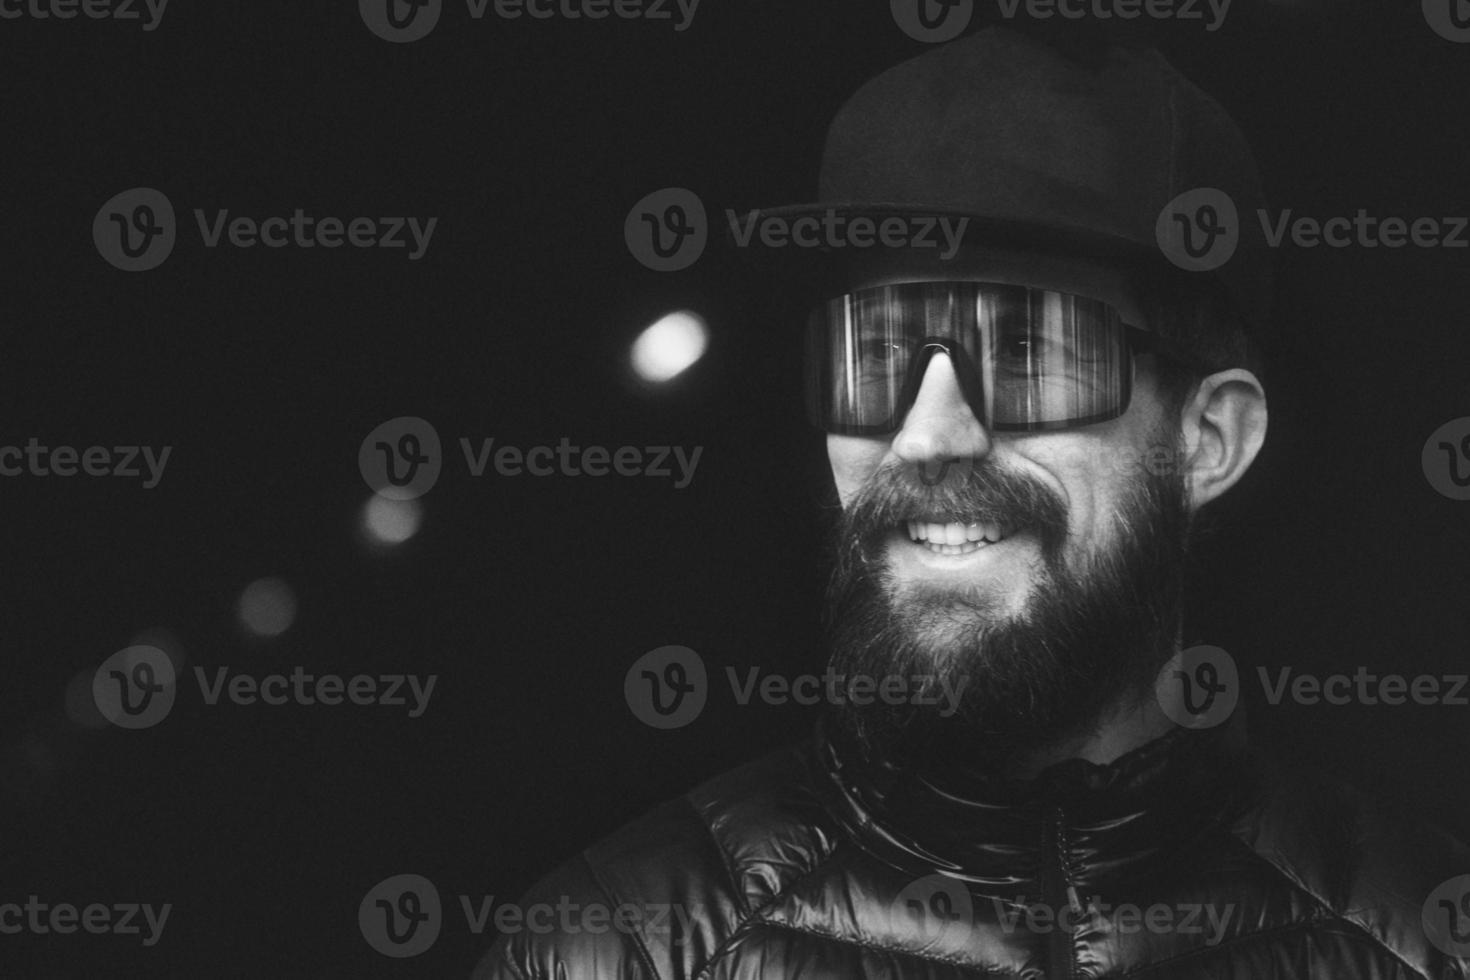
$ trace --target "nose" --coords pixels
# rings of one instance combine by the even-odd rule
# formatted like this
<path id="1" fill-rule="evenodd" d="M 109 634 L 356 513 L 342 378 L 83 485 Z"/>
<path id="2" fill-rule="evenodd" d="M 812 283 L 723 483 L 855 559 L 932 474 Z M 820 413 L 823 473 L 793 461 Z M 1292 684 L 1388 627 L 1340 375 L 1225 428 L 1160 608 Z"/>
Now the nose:
<path id="1" fill-rule="evenodd" d="M 892 443 L 892 450 L 899 459 L 911 464 L 943 463 L 955 459 L 979 458 L 991 452 L 991 436 L 971 409 L 965 398 L 949 354 L 940 348 L 935 351 L 926 366 L 917 395 Z"/>

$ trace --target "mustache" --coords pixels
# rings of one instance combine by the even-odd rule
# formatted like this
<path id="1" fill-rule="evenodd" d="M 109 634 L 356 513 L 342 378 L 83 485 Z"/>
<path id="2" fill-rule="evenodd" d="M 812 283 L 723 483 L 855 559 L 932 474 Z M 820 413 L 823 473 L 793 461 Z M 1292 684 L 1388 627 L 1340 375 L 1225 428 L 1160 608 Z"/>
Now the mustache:
<path id="1" fill-rule="evenodd" d="M 848 551 L 848 557 L 866 561 L 893 529 L 909 521 L 983 523 L 997 526 L 1005 536 L 1027 530 L 1038 537 L 1048 562 L 1058 558 L 1069 531 L 1068 508 L 1057 492 L 1035 477 L 1001 467 L 989 456 L 948 462 L 944 479 L 930 480 L 923 465 L 899 462 L 884 463 L 867 481 L 840 515 L 835 531 L 839 552 Z"/>

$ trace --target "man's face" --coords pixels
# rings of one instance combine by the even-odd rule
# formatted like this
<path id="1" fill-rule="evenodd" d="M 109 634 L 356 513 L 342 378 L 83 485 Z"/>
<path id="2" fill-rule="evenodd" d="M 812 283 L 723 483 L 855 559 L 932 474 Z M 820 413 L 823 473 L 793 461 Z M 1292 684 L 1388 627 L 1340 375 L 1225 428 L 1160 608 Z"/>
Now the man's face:
<path id="1" fill-rule="evenodd" d="M 1120 700 L 1144 691 L 1176 639 L 1189 518 L 1179 455 L 1177 422 L 1158 391 L 1150 358 L 1140 358 L 1130 408 L 1110 422 L 1046 432 L 997 434 L 986 430 L 967 404 L 948 355 L 937 351 L 926 368 L 917 397 L 897 432 L 884 437 L 828 436 L 828 453 L 842 509 L 829 611 L 834 665 L 849 673 L 923 675 L 963 682 L 962 710 L 951 719 L 936 719 L 934 710 L 911 703 L 840 709 L 838 722 L 880 752 L 915 751 L 939 738 L 967 742 L 961 751 L 1009 753 L 1088 730 Z"/>
<path id="2" fill-rule="evenodd" d="M 975 417 L 964 398 L 947 355 L 937 352 L 927 366 L 920 391 L 900 430 L 890 437 L 827 436 L 827 449 L 840 501 L 846 509 L 885 465 L 911 476 L 922 486 L 957 486 L 972 472 L 995 468 L 1027 476 L 1045 487 L 1064 503 L 1068 530 L 1063 552 L 1070 568 L 1081 569 L 1088 557 L 1116 549 L 1124 532 L 1116 519 L 1144 476 L 1175 465 L 1172 440 L 1161 446 L 1160 435 L 1170 429 L 1150 371 L 1141 371 L 1129 408 L 1119 419 L 1078 428 L 1036 433 L 989 433 Z M 919 527 L 897 526 L 890 529 L 883 550 L 894 586 L 901 592 L 918 595 L 968 591 L 982 595 L 998 616 L 1020 616 L 1045 569 L 1041 543 L 1031 529 L 962 526 L 935 512 Z"/>

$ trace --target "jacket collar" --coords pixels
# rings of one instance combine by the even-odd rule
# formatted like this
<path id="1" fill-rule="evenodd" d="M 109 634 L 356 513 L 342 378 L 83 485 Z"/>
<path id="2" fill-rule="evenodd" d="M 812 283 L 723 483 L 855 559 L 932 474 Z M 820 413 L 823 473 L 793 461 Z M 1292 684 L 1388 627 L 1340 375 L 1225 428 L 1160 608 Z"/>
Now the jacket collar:
<path id="1" fill-rule="evenodd" d="M 1245 743 L 1243 712 L 1237 711 L 1230 722 L 1213 729 L 1195 731 L 1178 728 L 1104 766 L 1073 758 L 1044 769 L 1033 781 L 969 775 L 940 777 L 895 769 L 865 758 L 818 726 L 812 758 L 816 786 L 825 807 L 858 845 L 892 866 L 917 878 L 938 872 L 968 882 L 982 893 L 998 896 L 1041 895 L 1061 880 L 1074 896 L 1108 892 L 1112 883 L 1140 875 L 1166 861 L 1207 826 L 1233 817 L 1255 797 L 1256 781 Z"/>

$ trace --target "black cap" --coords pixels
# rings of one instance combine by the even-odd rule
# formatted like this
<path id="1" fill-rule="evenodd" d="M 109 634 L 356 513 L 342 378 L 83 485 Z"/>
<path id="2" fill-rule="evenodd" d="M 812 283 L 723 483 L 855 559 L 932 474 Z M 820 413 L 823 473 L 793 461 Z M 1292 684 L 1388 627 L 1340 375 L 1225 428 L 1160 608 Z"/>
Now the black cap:
<path id="1" fill-rule="evenodd" d="M 1224 226 L 1227 210 L 1244 217 L 1265 206 L 1254 158 L 1240 130 L 1223 109 L 1150 47 L 1110 42 L 1085 61 L 1010 28 L 993 27 L 936 48 L 887 70 L 864 85 L 842 106 L 827 132 L 817 202 L 760 211 L 762 218 L 828 214 L 968 217 L 965 246 L 1095 258 L 1213 291 L 1231 305 L 1257 339 L 1265 339 L 1271 306 L 1270 261 L 1263 242 Z M 1181 238 L 1189 230 L 1169 210 L 1218 204 L 1208 215 L 1230 239 L 1203 259 L 1186 253 Z M 863 256 L 868 265 L 885 260 L 879 248 Z"/>

